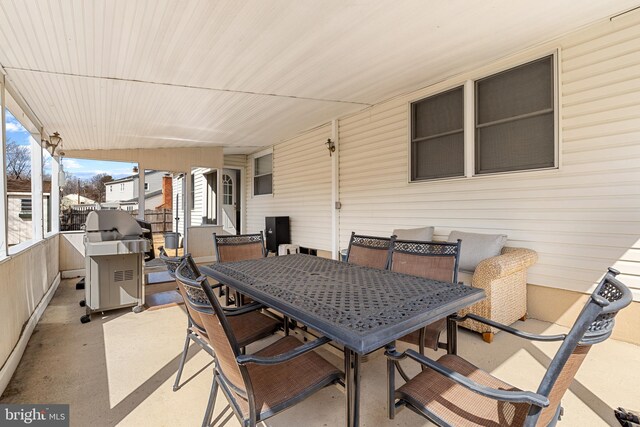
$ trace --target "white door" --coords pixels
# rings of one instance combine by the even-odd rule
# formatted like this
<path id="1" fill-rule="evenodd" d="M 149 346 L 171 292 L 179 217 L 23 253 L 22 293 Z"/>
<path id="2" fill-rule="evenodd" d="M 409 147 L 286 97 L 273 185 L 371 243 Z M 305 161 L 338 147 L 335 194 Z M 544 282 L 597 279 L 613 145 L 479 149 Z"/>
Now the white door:
<path id="1" fill-rule="evenodd" d="M 222 178 L 222 208 L 223 230 L 231 234 L 237 234 L 238 225 L 237 220 L 238 207 L 237 203 L 238 199 L 238 183 L 236 179 L 236 170 L 223 169 Z"/>

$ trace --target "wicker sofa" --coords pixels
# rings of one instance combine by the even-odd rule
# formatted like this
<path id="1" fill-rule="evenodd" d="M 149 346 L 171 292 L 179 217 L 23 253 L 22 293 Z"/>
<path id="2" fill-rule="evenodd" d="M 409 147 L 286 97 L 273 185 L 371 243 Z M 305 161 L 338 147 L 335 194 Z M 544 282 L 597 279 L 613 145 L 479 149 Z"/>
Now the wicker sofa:
<path id="1" fill-rule="evenodd" d="M 527 312 L 527 302 L 526 277 L 527 269 L 537 261 L 538 257 L 536 252 L 530 249 L 510 247 L 503 247 L 501 255 L 485 259 L 479 263 L 473 273 L 461 272 L 459 279 L 467 285 L 483 289 L 486 294 L 486 299 L 460 312 L 460 316 L 471 313 L 493 320 L 500 323 L 509 325 L 520 319 L 525 321 Z M 494 335 L 498 330 L 481 323 L 471 320 L 467 320 L 460 324 L 465 328 L 482 333 L 483 341 L 491 343 Z"/>

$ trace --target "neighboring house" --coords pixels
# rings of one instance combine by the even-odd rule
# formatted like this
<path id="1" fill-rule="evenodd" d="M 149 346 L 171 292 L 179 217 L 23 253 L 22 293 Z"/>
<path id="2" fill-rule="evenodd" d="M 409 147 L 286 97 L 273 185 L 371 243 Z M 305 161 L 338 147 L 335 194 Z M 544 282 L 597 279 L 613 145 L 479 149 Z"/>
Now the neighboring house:
<path id="1" fill-rule="evenodd" d="M 32 208 L 32 189 L 30 180 L 17 179 L 7 179 L 7 186 L 8 230 L 8 245 L 11 246 L 32 239 L 33 235 Z M 51 181 L 43 181 L 43 220 L 46 225 L 49 220 L 49 209 L 45 208 L 49 206 L 51 186 Z"/>
<path id="2" fill-rule="evenodd" d="M 226 231 L 234 234 L 241 229 L 241 214 L 244 201 L 242 197 L 242 179 L 241 168 L 245 167 L 246 155 L 228 155 L 224 158 L 225 169 L 222 170 L 222 181 L 218 183 L 218 170 L 209 168 L 193 168 L 191 172 L 189 197 L 190 215 L 190 226 L 211 225 L 222 225 Z M 182 214 L 184 203 L 182 191 L 184 183 L 184 174 L 173 174 L 173 213 L 174 227 L 176 217 L 180 218 L 178 222 L 178 228 L 179 233 L 184 233 L 184 215 Z M 220 188 L 221 198 L 217 198 L 218 188 Z"/>
<path id="3" fill-rule="evenodd" d="M 96 201 L 80 195 L 76 194 L 68 194 L 61 199 L 61 208 L 64 209 L 80 205 L 95 205 Z"/>
<path id="4" fill-rule="evenodd" d="M 100 204 L 105 208 L 119 208 L 125 210 L 134 210 L 138 209 L 138 199 L 139 177 L 138 173 L 130 176 L 105 183 L 105 202 Z M 171 177 L 167 175 L 167 179 L 162 179 L 168 174 L 163 171 L 150 171 L 145 174 L 145 209 L 155 210 L 166 206 L 171 209 Z M 166 192 L 167 197 L 163 196 Z"/>

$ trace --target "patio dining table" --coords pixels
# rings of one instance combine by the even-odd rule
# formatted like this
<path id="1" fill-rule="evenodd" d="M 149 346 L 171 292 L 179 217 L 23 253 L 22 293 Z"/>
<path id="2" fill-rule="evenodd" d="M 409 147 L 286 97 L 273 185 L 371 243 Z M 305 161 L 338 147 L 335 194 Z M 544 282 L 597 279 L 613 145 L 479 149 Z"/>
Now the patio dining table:
<path id="1" fill-rule="evenodd" d="M 485 298 L 484 290 L 366 267 L 304 254 L 294 254 L 252 260 L 213 264 L 201 267 L 202 272 L 220 282 L 233 287 L 251 298 L 321 333 L 344 347 L 345 366 L 346 422 L 348 426 L 357 426 L 359 422 L 360 376 L 360 357 L 376 350 L 405 335 L 444 317 L 453 315 L 459 310 Z M 456 322 L 448 318 L 447 352 L 456 353 L 457 331 Z"/>

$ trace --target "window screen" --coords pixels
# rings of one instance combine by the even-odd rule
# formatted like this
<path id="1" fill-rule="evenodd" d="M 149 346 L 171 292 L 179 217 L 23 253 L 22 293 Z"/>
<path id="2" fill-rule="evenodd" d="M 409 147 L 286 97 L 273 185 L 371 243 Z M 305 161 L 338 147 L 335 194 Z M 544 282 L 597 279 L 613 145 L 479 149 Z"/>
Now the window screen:
<path id="1" fill-rule="evenodd" d="M 475 159 L 476 174 L 554 167 L 555 160 L 554 77 L 553 55 L 541 59 L 477 81 L 475 85 L 476 112 Z"/>
<path id="2" fill-rule="evenodd" d="M 272 154 L 268 154 L 254 159 L 254 195 L 272 194 Z"/>
<path id="3" fill-rule="evenodd" d="M 464 176 L 464 97 L 463 86 L 451 90 L 419 101 L 411 104 L 411 181 L 460 176 Z"/>

